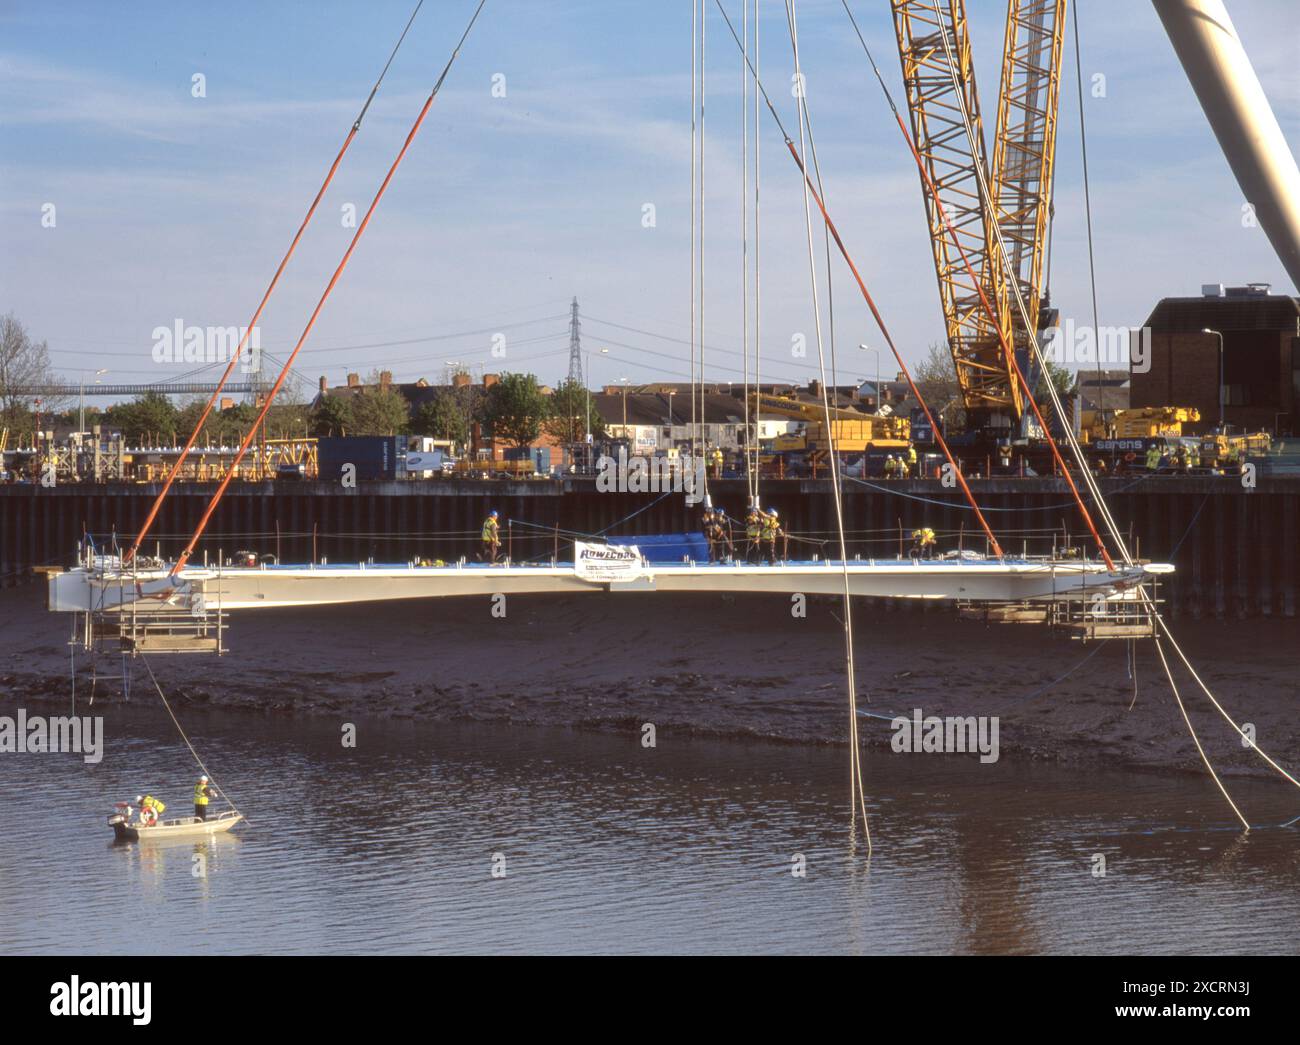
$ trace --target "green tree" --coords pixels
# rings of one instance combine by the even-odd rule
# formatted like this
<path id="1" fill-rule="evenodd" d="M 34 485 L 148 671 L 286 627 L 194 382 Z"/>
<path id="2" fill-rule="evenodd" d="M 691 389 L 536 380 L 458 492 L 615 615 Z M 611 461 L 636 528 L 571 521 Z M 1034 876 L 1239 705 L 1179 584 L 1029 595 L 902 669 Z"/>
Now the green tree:
<path id="1" fill-rule="evenodd" d="M 322 396 L 311 412 L 310 430 L 312 435 L 318 438 L 341 436 L 351 433 L 354 427 L 353 401 L 350 395 L 326 395 Z"/>
<path id="2" fill-rule="evenodd" d="M 50 366 L 47 342 L 37 342 L 32 339 L 24 326 L 12 312 L 0 317 L 0 416 L 4 417 L 0 423 L 14 430 L 24 417 L 23 408 L 31 409 L 27 398 L 22 393 L 23 386 L 57 383 Z M 45 414 L 59 410 L 65 404 L 42 395 L 41 412 Z"/>
<path id="3" fill-rule="evenodd" d="M 551 394 L 549 415 L 542 425 L 547 434 L 562 442 L 570 443 L 583 441 L 587 433 L 587 425 L 589 416 L 592 435 L 599 439 L 605 432 L 605 424 L 591 402 L 589 390 L 578 380 L 568 379 Z"/>
<path id="4" fill-rule="evenodd" d="M 250 403 L 238 403 L 210 416 L 209 423 L 217 442 L 223 445 L 235 445 L 241 442 L 252 428 L 259 412 L 259 408 Z"/>
<path id="5" fill-rule="evenodd" d="M 541 435 L 543 421 L 550 417 L 550 405 L 533 374 L 505 374 L 488 389 L 484 404 L 484 419 L 495 437 L 503 439 L 517 447 L 527 446 Z"/>
<path id="6" fill-rule="evenodd" d="M 108 412 L 108 421 L 120 429 L 127 443 L 139 444 L 148 442 L 159 443 L 174 442 L 178 428 L 178 412 L 169 398 L 160 392 L 150 391 L 127 403 L 114 405 Z"/>
<path id="7" fill-rule="evenodd" d="M 461 445 L 469 441 L 471 420 L 452 390 L 440 390 L 431 399 L 420 406 L 414 416 L 412 429 L 415 433 L 441 439 L 447 439 Z"/>
<path id="8" fill-rule="evenodd" d="M 375 385 L 365 386 L 353 403 L 353 435 L 378 436 L 402 434 L 408 430 L 410 423 L 409 408 L 405 397 L 390 387 Z"/>
<path id="9" fill-rule="evenodd" d="M 36 418 L 32 410 L 24 402 L 17 402 L 11 406 L 0 408 L 0 429 L 8 429 L 8 443 L 8 448 L 33 446 L 35 442 Z"/>
<path id="10" fill-rule="evenodd" d="M 267 415 L 265 426 L 267 439 L 285 439 L 302 438 L 308 431 L 311 426 L 311 408 L 306 404 L 285 396 L 283 391 L 272 405 Z"/>
<path id="11" fill-rule="evenodd" d="M 177 430 L 182 439 L 188 439 L 198 422 L 207 401 L 205 397 L 193 399 L 186 403 L 178 410 L 177 419 Z M 209 418 L 205 421 L 204 430 L 200 433 L 195 445 L 200 446 L 206 445 L 213 434 L 212 427 L 212 414 Z"/>
<path id="12" fill-rule="evenodd" d="M 942 412 L 946 431 L 960 431 L 965 428 L 966 419 L 962 395 L 952 354 L 946 343 L 934 342 L 929 347 L 927 355 L 915 370 L 914 377 L 919 392 L 936 417 Z"/>
<path id="13" fill-rule="evenodd" d="M 1068 396 L 1075 385 L 1075 374 L 1063 366 L 1044 356 L 1045 370 L 1040 376 L 1035 388 L 1035 397 L 1041 407 L 1045 407 L 1045 413 L 1050 407 L 1050 397 L 1047 385 L 1049 379 L 1061 397 Z"/>

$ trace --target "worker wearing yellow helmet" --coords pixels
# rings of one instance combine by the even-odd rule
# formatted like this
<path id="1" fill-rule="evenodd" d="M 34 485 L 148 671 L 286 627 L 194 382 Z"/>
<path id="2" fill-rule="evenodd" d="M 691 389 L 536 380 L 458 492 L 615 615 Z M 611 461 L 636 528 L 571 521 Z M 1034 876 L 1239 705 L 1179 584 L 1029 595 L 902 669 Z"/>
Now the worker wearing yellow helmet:
<path id="1" fill-rule="evenodd" d="M 923 527 L 912 531 L 913 543 L 910 556 L 914 559 L 929 559 L 933 557 L 936 544 L 936 536 L 934 530 L 928 527 Z"/>

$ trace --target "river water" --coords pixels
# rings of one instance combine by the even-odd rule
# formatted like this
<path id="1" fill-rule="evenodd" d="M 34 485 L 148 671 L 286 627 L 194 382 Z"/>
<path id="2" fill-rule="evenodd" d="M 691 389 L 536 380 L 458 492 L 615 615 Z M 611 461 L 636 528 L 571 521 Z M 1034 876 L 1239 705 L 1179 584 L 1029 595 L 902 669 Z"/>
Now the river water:
<path id="1" fill-rule="evenodd" d="M 870 864 L 847 811 L 847 752 L 840 748 L 692 739 L 660 733 L 652 750 L 631 736 L 519 727 L 357 720 L 357 747 L 344 748 L 340 722 L 182 710 L 196 747 L 251 819 L 232 836 L 202 843 L 114 845 L 105 822 L 113 801 L 147 789 L 168 801 L 168 815 L 188 813 L 195 766 L 160 710 L 110 708 L 102 763 L 89 767 L 76 755 L 0 754 L 5 831 L 0 836 L 0 953 L 826 952 L 831 953 L 1295 953 L 1300 932 L 1300 826 L 1280 827 L 1300 812 L 1293 792 L 1265 781 L 1234 783 L 1234 792 L 1258 829 L 1243 837 L 1208 779 L 977 761 L 976 757 L 869 753 L 865 758 L 876 852 Z M 797 853 L 806 861 L 806 877 L 790 874 Z"/>

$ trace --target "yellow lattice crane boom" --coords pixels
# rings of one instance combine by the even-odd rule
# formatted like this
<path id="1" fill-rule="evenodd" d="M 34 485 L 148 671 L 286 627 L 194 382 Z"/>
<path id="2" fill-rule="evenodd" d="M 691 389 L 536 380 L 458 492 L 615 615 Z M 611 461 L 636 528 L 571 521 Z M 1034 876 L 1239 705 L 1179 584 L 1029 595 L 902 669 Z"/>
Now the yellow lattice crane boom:
<path id="1" fill-rule="evenodd" d="M 1009 299 L 1015 350 L 1026 360 L 1030 331 L 1037 337 L 1040 308 L 1044 295 L 1044 268 L 1050 224 L 1061 67 L 1067 0 L 1010 0 L 1008 11 L 989 193 L 996 202 L 998 226 L 1028 314 L 1030 326 L 1027 330 L 1013 301 Z"/>
<path id="2" fill-rule="evenodd" d="M 948 229 L 924 177 L 922 187 L 947 337 L 965 407 L 975 426 L 1009 428 L 1021 419 L 1024 399 L 1004 344 L 1026 349 L 1030 328 L 1037 336 L 1051 198 L 1066 0 L 1009 0 L 992 156 L 987 155 L 964 0 L 890 0 L 914 142 L 952 230 Z M 1025 301 L 1030 327 L 1025 326 L 1016 307 L 1003 255 L 1003 244 Z M 983 175 L 995 207 L 986 207 L 979 183 Z M 981 290 L 996 314 L 996 322 L 984 307 Z M 944 43 L 945 30 L 953 58 L 951 64 Z"/>

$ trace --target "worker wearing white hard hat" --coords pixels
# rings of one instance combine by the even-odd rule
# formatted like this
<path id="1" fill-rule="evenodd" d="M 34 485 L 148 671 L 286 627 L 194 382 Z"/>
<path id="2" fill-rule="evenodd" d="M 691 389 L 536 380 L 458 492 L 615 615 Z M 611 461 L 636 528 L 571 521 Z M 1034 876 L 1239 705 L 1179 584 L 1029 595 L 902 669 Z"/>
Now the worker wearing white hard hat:
<path id="1" fill-rule="evenodd" d="M 206 820 L 208 805 L 211 795 L 211 790 L 209 786 L 209 779 L 207 775 L 201 775 L 194 789 L 194 816 L 200 820 Z"/>

